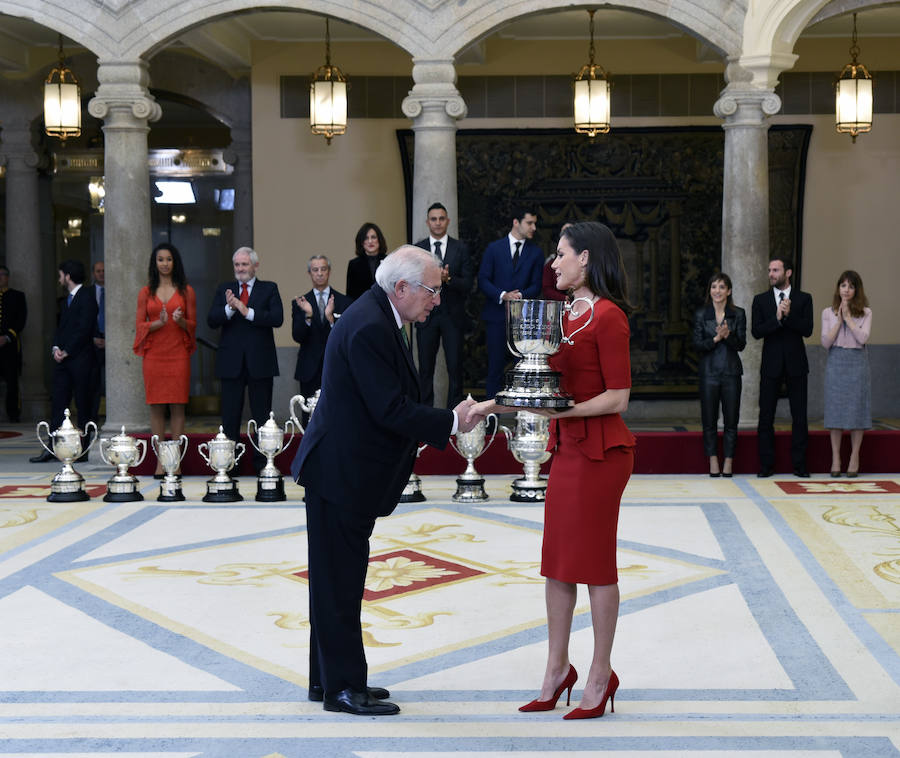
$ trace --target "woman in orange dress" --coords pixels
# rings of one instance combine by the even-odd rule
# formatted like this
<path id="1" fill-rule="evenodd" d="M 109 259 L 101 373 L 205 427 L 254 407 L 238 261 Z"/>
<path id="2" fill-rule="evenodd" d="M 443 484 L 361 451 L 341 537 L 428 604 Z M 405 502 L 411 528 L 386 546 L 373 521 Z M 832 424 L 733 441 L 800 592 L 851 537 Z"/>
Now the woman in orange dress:
<path id="1" fill-rule="evenodd" d="M 167 405 L 170 412 L 172 437 L 176 439 L 185 431 L 185 408 L 188 401 L 190 376 L 190 355 L 195 351 L 196 301 L 194 290 L 187 282 L 180 254 L 173 244 L 161 243 L 154 249 L 149 262 L 148 285 L 142 288 L 139 294 L 136 319 L 136 334 L 133 349 L 136 354 L 143 356 L 143 371 L 146 401 L 150 408 L 151 433 L 165 439 L 165 415 Z M 163 471 L 158 460 L 155 476 L 162 477 Z"/>
<path id="2" fill-rule="evenodd" d="M 593 656 L 579 707 L 564 715 L 566 719 L 602 717 L 608 699 L 612 707 L 619 681 L 610 664 L 619 606 L 616 560 L 616 530 L 621 497 L 632 472 L 635 440 L 620 416 L 628 404 L 631 388 L 627 287 L 622 259 L 612 232 L 601 223 L 575 223 L 562 232 L 553 266 L 559 290 L 572 290 L 573 300 L 563 331 L 573 339 L 573 344 L 564 344 L 550 360 L 552 369 L 562 372 L 562 387 L 574 396 L 575 405 L 563 410 L 527 409 L 551 418 L 550 450 L 555 450 L 546 493 L 541 573 L 546 579 L 545 592 L 548 620 L 548 657 L 540 697 L 521 707 L 522 712 L 552 710 L 564 690 L 570 695 L 578 674 L 569 659 L 569 641 L 578 583 L 588 584 L 594 643 Z M 474 405 L 469 414 L 519 410 L 500 407 L 490 400 Z"/>

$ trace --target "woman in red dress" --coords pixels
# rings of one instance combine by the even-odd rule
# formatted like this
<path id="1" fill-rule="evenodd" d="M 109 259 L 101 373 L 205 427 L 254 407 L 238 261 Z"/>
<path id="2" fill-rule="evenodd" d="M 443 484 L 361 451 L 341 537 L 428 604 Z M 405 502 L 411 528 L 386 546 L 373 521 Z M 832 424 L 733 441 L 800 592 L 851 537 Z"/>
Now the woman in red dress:
<path id="1" fill-rule="evenodd" d="M 573 299 L 564 330 L 575 344 L 563 344 L 550 361 L 553 368 L 562 373 L 562 386 L 574 396 L 575 404 L 566 410 L 528 409 L 551 418 L 550 449 L 554 451 L 546 496 L 541 572 L 546 578 L 545 592 L 548 620 L 548 658 L 539 698 L 519 708 L 523 711 L 552 710 L 562 693 L 567 690 L 567 704 L 578 673 L 569 661 L 568 647 L 578 583 L 588 584 L 594 641 L 593 657 L 579 707 L 564 715 L 566 719 L 602 717 L 608 699 L 612 707 L 619 680 L 611 666 L 611 651 L 616 627 L 619 603 L 616 562 L 616 533 L 620 500 L 633 468 L 635 439 L 619 415 L 627 408 L 631 388 L 627 287 L 622 259 L 612 232 L 602 224 L 589 222 L 570 225 L 562 233 L 553 265 L 559 290 L 572 290 Z M 473 407 L 470 413 L 519 410 L 499 407 L 491 399 Z"/>
<path id="2" fill-rule="evenodd" d="M 161 243 L 154 249 L 149 262 L 148 285 L 142 288 L 139 294 L 136 319 L 136 334 L 133 349 L 136 354 L 143 356 L 143 371 L 146 401 L 150 408 L 151 432 L 164 440 L 166 406 L 170 411 L 172 437 L 176 439 L 185 431 L 185 407 L 188 401 L 190 376 L 190 355 L 195 351 L 196 300 L 193 288 L 187 284 L 181 257 L 176 247 L 169 243 Z M 162 477 L 163 471 L 158 461 L 155 476 Z"/>

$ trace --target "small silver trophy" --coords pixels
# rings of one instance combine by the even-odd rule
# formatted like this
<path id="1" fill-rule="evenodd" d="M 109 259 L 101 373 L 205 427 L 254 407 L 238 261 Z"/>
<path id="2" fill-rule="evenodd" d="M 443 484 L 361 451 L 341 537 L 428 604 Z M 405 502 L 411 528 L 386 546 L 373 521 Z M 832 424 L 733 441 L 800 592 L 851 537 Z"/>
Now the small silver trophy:
<path id="1" fill-rule="evenodd" d="M 262 427 L 258 427 L 254 419 L 248 420 L 247 431 L 248 439 L 255 449 L 266 457 L 266 465 L 258 474 L 256 501 L 264 502 L 284 501 L 286 499 L 283 478 L 274 463 L 274 458 L 289 446 L 293 438 L 295 431 L 292 420 L 286 420 L 284 429 L 280 428 L 275 421 L 273 412 L 270 412 L 270 417 Z M 285 444 L 284 437 L 288 432 L 290 426 L 290 437 Z M 258 443 L 253 440 L 253 433 L 257 435 Z"/>
<path id="2" fill-rule="evenodd" d="M 452 496 L 452 500 L 456 502 L 481 502 L 489 499 L 484 489 L 484 478 L 476 470 L 474 466 L 474 460 L 484 452 L 492 443 L 496 435 L 496 429 L 485 445 L 485 439 L 488 419 L 493 418 L 496 427 L 496 415 L 492 413 L 482 419 L 468 432 L 456 432 L 456 445 L 451 438 L 450 444 L 459 454 L 467 460 L 467 466 L 464 472 L 457 478 L 457 490 Z"/>
<path id="3" fill-rule="evenodd" d="M 561 374 L 550 367 L 548 361 L 549 356 L 557 352 L 563 342 L 571 344 L 573 335 L 587 326 L 593 318 L 593 309 L 589 320 L 568 337 L 564 336 L 563 320 L 576 301 L 591 302 L 586 298 L 579 298 L 571 304 L 559 301 L 522 299 L 507 301 L 507 344 L 511 352 L 520 359 L 512 371 L 506 373 L 506 386 L 495 398 L 498 404 L 514 407 L 565 408 L 574 404 L 573 397 L 561 389 L 560 382 Z"/>
<path id="4" fill-rule="evenodd" d="M 515 432 L 504 426 L 502 429 L 514 458 L 524 467 L 524 477 L 513 480 L 510 500 L 517 502 L 541 502 L 545 500 L 547 480 L 540 476 L 540 466 L 550 458 L 551 453 L 546 449 L 549 441 L 549 418 L 527 411 L 521 410 L 516 412 L 516 425 Z"/>
<path id="5" fill-rule="evenodd" d="M 178 440 L 160 440 L 158 435 L 152 435 L 150 443 L 165 473 L 160 483 L 160 492 L 156 501 L 167 502 L 184 501 L 181 476 L 175 473 L 188 449 L 188 438 L 183 433 Z"/>
<path id="6" fill-rule="evenodd" d="M 50 502 L 71 502 L 88 500 L 89 496 L 85 489 L 84 479 L 73 467 L 72 463 L 91 448 L 97 439 L 97 428 L 94 422 L 88 421 L 83 434 L 70 422 L 70 412 L 68 408 L 64 412 L 64 420 L 58 429 L 51 433 L 47 421 L 39 422 L 36 427 L 36 433 L 38 440 L 45 449 L 63 463 L 63 467 L 51 480 L 51 492 L 46 499 Z M 90 434 L 92 429 L 92 438 L 86 449 L 82 449 L 82 437 Z M 41 436 L 41 427 L 46 427 L 48 444 L 52 439 L 52 448 L 45 443 Z"/>
<path id="7" fill-rule="evenodd" d="M 307 399 L 303 395 L 299 394 L 292 397 L 289 402 L 290 419 L 293 423 L 294 427 L 300 431 L 300 433 L 305 433 L 305 430 L 299 419 L 299 415 L 295 410 L 295 405 L 298 405 L 300 410 L 306 413 L 311 418 L 321 394 L 321 389 L 317 389 L 311 397 Z"/>
<path id="8" fill-rule="evenodd" d="M 107 482 L 107 492 L 103 500 L 109 502 L 121 502 L 140 501 L 144 499 L 139 490 L 139 481 L 137 477 L 128 473 L 128 468 L 140 465 L 147 453 L 147 444 L 145 440 L 138 440 L 126 434 L 124 424 L 120 433 L 109 438 L 100 439 L 99 446 L 100 456 L 104 463 L 116 467 L 117 471 Z"/>
<path id="9" fill-rule="evenodd" d="M 214 478 L 207 481 L 207 494 L 201 499 L 205 502 L 234 502 L 244 500 L 239 492 L 236 481 L 229 476 L 227 472 L 233 468 L 245 451 L 246 447 L 243 443 L 236 443 L 225 435 L 221 425 L 218 433 L 210 442 L 198 444 L 198 452 L 211 468 L 217 472 Z M 204 448 L 208 449 L 208 454 L 204 454 Z"/>
<path id="10" fill-rule="evenodd" d="M 417 502 L 421 502 L 427 499 L 421 489 L 421 478 L 413 471 L 410 476 L 408 482 L 399 499 L 398 503 Z M 416 454 L 417 459 L 428 445 L 422 445 L 418 447 Z"/>

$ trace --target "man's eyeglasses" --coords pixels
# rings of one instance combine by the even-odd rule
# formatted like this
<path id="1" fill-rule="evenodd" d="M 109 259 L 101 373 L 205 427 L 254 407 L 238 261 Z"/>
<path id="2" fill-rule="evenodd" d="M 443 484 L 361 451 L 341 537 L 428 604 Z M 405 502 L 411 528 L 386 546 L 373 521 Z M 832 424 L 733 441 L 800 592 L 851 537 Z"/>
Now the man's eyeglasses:
<path id="1" fill-rule="evenodd" d="M 430 287 L 421 282 L 417 281 L 416 284 L 421 287 L 428 291 L 431 295 L 433 299 L 437 298 L 441 295 L 442 287 L 439 287 L 436 289 Z"/>

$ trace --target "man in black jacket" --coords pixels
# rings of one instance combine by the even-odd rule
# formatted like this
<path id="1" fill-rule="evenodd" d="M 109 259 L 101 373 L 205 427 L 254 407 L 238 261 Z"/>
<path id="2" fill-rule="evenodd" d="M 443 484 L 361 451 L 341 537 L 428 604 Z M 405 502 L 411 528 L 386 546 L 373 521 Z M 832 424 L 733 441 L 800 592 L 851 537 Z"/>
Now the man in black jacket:
<path id="1" fill-rule="evenodd" d="M 792 267 L 788 260 L 776 256 L 768 263 L 769 290 L 755 296 L 752 305 L 752 337 L 764 340 L 760 373 L 758 434 L 758 446 L 760 466 L 758 477 L 768 477 L 774 473 L 775 457 L 774 419 L 779 389 L 786 382 L 792 420 L 791 454 L 794 474 L 800 477 L 809 477 L 806 459 L 808 434 L 807 411 L 807 380 L 809 369 L 804 341 L 813 331 L 813 307 L 811 295 L 791 286 Z"/>

